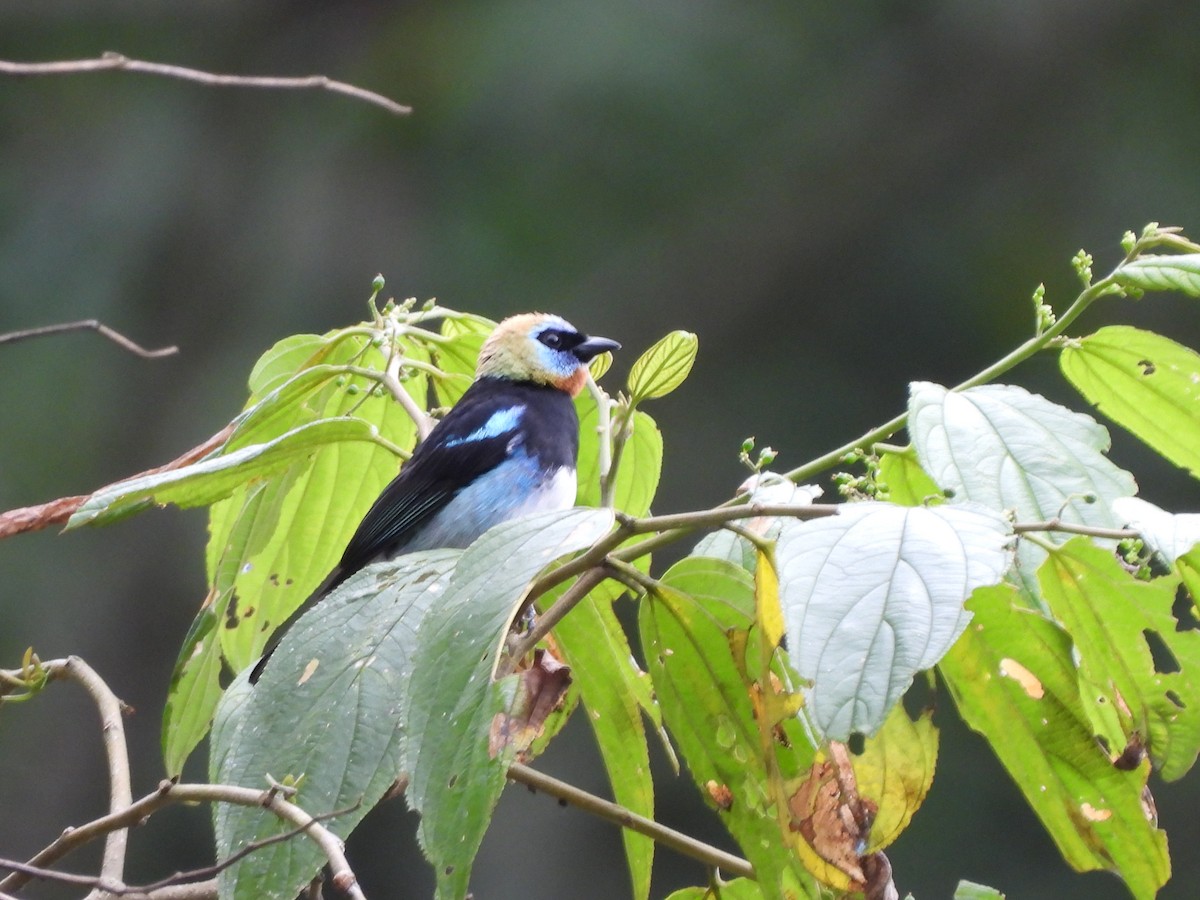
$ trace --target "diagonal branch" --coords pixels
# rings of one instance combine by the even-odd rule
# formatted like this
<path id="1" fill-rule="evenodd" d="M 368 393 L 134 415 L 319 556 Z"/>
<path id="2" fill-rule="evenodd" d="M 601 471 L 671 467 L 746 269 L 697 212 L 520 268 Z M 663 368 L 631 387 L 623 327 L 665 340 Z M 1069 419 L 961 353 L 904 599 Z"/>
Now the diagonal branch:
<path id="1" fill-rule="evenodd" d="M 396 115 L 406 115 L 412 112 L 411 108 L 379 94 L 354 85 L 334 80 L 322 75 L 291 77 L 230 75 L 213 73 L 181 66 L 131 59 L 119 53 L 105 52 L 100 58 L 34 63 L 24 63 L 0 60 L 0 74 L 19 76 L 34 76 L 76 74 L 114 70 L 143 73 L 188 81 L 206 86 L 275 89 L 324 90 L 350 97 L 378 106 Z"/>
<path id="2" fill-rule="evenodd" d="M 620 826 L 652 838 L 655 842 L 708 865 L 737 876 L 755 878 L 754 869 L 747 861 L 633 812 L 623 807 L 521 764 L 512 764 L 506 775 L 511 780 L 547 794 L 576 807 Z"/>

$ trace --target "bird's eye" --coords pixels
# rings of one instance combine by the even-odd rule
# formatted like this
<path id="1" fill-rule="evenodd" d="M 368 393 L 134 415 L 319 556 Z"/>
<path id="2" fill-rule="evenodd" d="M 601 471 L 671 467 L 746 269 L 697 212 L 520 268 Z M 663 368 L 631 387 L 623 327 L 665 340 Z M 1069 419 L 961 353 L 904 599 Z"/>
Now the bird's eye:
<path id="1" fill-rule="evenodd" d="M 550 349 L 561 349 L 563 342 L 562 335 L 556 331 L 546 331 L 538 336 L 538 340 Z"/>

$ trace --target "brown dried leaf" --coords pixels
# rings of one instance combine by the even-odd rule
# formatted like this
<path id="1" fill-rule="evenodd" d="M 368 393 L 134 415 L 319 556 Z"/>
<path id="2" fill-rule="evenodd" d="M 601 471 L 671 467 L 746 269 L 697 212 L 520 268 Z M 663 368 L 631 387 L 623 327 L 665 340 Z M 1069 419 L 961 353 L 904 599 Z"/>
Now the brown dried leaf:
<path id="1" fill-rule="evenodd" d="M 517 761 L 525 762 L 525 753 L 542 732 L 547 718 L 561 706 L 571 682 L 570 668 L 548 653 L 540 649 L 535 652 L 532 665 L 517 674 L 518 685 L 513 704 L 507 712 L 498 713 L 493 719 L 489 735 L 489 753 L 494 759 L 502 750 L 515 749 Z"/>

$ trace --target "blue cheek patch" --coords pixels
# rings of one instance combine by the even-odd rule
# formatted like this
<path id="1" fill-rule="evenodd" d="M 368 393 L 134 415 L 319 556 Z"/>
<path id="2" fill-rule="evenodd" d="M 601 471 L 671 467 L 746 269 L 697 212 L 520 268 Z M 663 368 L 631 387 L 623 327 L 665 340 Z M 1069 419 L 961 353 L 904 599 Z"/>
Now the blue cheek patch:
<path id="1" fill-rule="evenodd" d="M 516 430 L 520 422 L 525 410 L 524 406 L 515 406 L 494 412 L 482 426 L 464 437 L 456 438 L 446 441 L 444 446 L 451 447 L 472 442 L 496 438 Z"/>
<path id="2" fill-rule="evenodd" d="M 571 375 L 580 365 L 579 361 L 569 352 L 549 348 L 537 341 L 535 347 L 537 367 L 558 377 L 566 377 Z"/>

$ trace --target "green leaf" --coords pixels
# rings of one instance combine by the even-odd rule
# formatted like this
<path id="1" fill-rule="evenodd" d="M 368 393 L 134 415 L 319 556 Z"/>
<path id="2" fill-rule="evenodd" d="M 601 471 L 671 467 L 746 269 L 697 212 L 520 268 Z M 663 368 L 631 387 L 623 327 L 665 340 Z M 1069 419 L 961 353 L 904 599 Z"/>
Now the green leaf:
<path id="1" fill-rule="evenodd" d="M 274 345 L 256 361 L 248 380 L 251 395 L 263 396 L 274 390 L 300 370 L 315 364 L 327 348 L 338 339 L 339 332 L 332 332 L 326 335 L 300 334 L 285 338 Z"/>
<path id="2" fill-rule="evenodd" d="M 554 629 L 555 638 L 579 690 L 607 771 L 615 801 L 635 813 L 653 819 L 654 797 L 647 740 L 640 710 L 653 708 L 648 675 L 638 668 L 611 604 L 624 588 L 606 581 L 587 595 Z M 648 898 L 655 842 L 628 829 L 621 829 L 636 900 Z M 571 582 L 541 599 L 545 608 L 567 588 Z"/>
<path id="3" fill-rule="evenodd" d="M 907 506 L 921 506 L 932 500 L 940 502 L 943 498 L 939 487 L 918 462 L 915 452 L 910 451 L 905 453 L 887 452 L 880 455 L 880 463 L 879 480 L 885 483 L 888 489 L 887 500 L 898 505 Z"/>
<path id="4" fill-rule="evenodd" d="M 866 852 L 870 853 L 887 847 L 901 834 L 924 801 L 932 785 L 938 754 L 938 731 L 932 720 L 933 709 L 926 709 L 916 720 L 910 719 L 902 704 L 893 707 L 881 729 L 866 741 L 863 752 L 851 760 L 860 797 L 872 800 L 878 808 L 871 828 Z"/>
<path id="5" fill-rule="evenodd" d="M 1193 297 L 1200 296 L 1200 253 L 1165 255 L 1144 255 L 1122 265 L 1114 274 L 1114 280 L 1125 287 L 1131 287 L 1146 291 L 1177 291 Z"/>
<path id="6" fill-rule="evenodd" d="M 789 521 L 783 527 L 775 550 L 791 665 L 811 685 L 804 690 L 810 722 L 825 736 L 844 742 L 856 731 L 870 735 L 880 727 L 917 672 L 933 666 L 960 635 L 969 618 L 962 605 L 975 588 L 999 582 L 1010 564 L 1010 526 L 1000 515 L 979 507 L 945 506 L 927 508 L 867 502 L 843 506 L 839 515 L 803 522 Z"/>
<path id="7" fill-rule="evenodd" d="M 1090 403 L 1166 458 L 1195 475 L 1200 475 L 1200 419 L 1196 413 L 1200 406 L 1200 355 L 1184 346 L 1159 335 L 1129 326 L 1111 326 L 1065 345 L 1060 357 L 1063 374 Z"/>
<path id="8" fill-rule="evenodd" d="M 344 840 L 401 774 L 401 747 L 409 717 L 405 714 L 408 689 L 419 642 L 419 628 L 429 609 L 441 602 L 461 552 L 440 550 L 416 553 L 363 569 L 297 621 L 274 653 L 256 685 L 250 687 L 245 674 L 235 681 L 219 706 L 213 733 L 210 775 L 213 781 L 265 789 L 267 778 L 301 780 L 294 802 L 313 815 L 347 811 L 322 823 Z M 261 849 L 220 874 L 221 896 L 238 900 L 291 900 L 319 870 L 325 858 L 310 840 L 290 840 Z M 213 809 L 217 851 L 223 859 L 247 843 L 287 831 L 292 827 L 265 810 L 217 803 Z"/>
<path id="9" fill-rule="evenodd" d="M 458 317 L 445 319 L 442 325 L 442 335 L 454 339 L 449 342 L 433 344 L 430 349 L 431 360 L 445 373 L 445 377 L 433 379 L 438 404 L 449 407 L 455 404 L 473 381 L 479 353 L 486 339 L 495 327 L 495 323 L 485 319 Z"/>
<path id="10" fill-rule="evenodd" d="M 442 599 L 425 620 L 414 664 L 404 769 L 412 777 L 405 798 L 421 815 L 419 839 L 438 876 L 438 897 L 464 897 L 472 863 L 505 782 L 505 774 L 512 755 L 509 747 L 489 748 L 489 732 L 497 715 L 503 713 L 514 696 L 514 679 L 491 681 L 500 646 L 513 616 L 536 574 L 563 555 L 585 549 L 611 529 L 614 518 L 610 510 L 574 509 L 505 522 L 488 531 L 466 550 Z"/>
<path id="11" fill-rule="evenodd" d="M 908 426 L 921 466 L 956 504 L 968 500 L 998 511 L 1013 511 L 1018 521 L 1041 521 L 1057 517 L 1068 523 L 1112 528 L 1120 525 L 1110 506 L 1113 500 L 1137 493 L 1133 476 L 1115 466 L 1103 453 L 1109 448 L 1109 432 L 1093 420 L 1012 385 L 987 385 L 953 393 L 929 382 L 911 385 Z M 1036 570 L 1046 553 L 1033 541 L 1021 541 L 1017 553 L 1017 573 L 1031 597 L 1037 594 Z M 1060 544 L 1068 538 L 1060 533 L 1047 532 L 1044 539 Z"/>
<path id="12" fill-rule="evenodd" d="M 716 804 L 719 816 L 754 867 L 764 897 L 783 898 L 785 885 L 795 885 L 795 896 L 817 896 L 818 889 L 783 836 L 779 812 L 770 799 L 766 758 L 748 687 L 747 676 L 735 655 L 730 636 L 747 633 L 755 621 L 753 577 L 744 570 L 717 559 L 690 557 L 674 565 L 663 577 L 661 590 L 649 594 L 639 606 L 639 628 L 645 656 L 666 721 L 701 792 Z M 779 725 L 789 729 L 789 747 L 782 752 L 783 777 L 794 777 L 812 764 L 813 752 L 794 717 Z"/>
<path id="13" fill-rule="evenodd" d="M 713 892 L 711 888 L 699 887 L 690 887 L 673 892 L 665 900 L 759 900 L 772 895 L 764 892 L 763 886 L 757 881 L 746 878 L 739 878 L 721 884 L 719 896 Z"/>
<path id="14" fill-rule="evenodd" d="M 1165 780 L 1177 780 L 1191 768 L 1200 750 L 1200 632 L 1177 630 L 1172 611 L 1178 580 L 1172 577 L 1139 582 L 1113 556 L 1080 536 L 1052 552 L 1039 571 L 1042 593 L 1052 612 L 1070 633 L 1081 660 L 1079 673 L 1102 693 L 1086 699 L 1117 711 L 1123 731 L 1107 735 L 1114 758 L 1136 731 Z M 1170 659 L 1156 662 L 1151 650 L 1150 640 L 1167 650 Z"/>
<path id="15" fill-rule="evenodd" d="M 210 508 L 206 560 L 210 591 L 203 615 L 216 616 L 221 654 L 235 671 L 255 662 L 275 626 L 286 619 L 327 575 L 368 507 L 397 472 L 400 463 L 390 445 L 383 443 L 347 442 L 324 445 L 313 454 L 297 458 L 271 477 L 242 485 Z M 370 380 L 343 374 L 348 363 L 383 371 L 387 360 L 363 327 L 281 341 L 261 358 L 250 383 L 262 391 L 252 394 L 232 440 L 267 442 L 302 425 L 352 414 L 375 424 L 383 440 L 406 451 L 415 443 L 416 427 L 402 407 Z M 207 645 L 199 654 L 190 637 L 183 646 L 163 721 L 163 744 L 173 773 L 203 736 L 203 724 L 212 718 L 219 671 L 209 664 Z M 196 679 L 206 687 L 195 704 L 176 701 L 174 690 Z M 416 399 L 425 396 L 426 376 L 420 374 L 404 383 Z M 285 364 L 312 366 L 298 372 L 284 373 Z M 408 347 L 406 353 L 420 355 L 419 348 Z"/>
<path id="16" fill-rule="evenodd" d="M 966 723 L 988 741 L 1069 864 L 1080 871 L 1107 870 L 1120 874 L 1138 900 L 1151 898 L 1170 875 L 1165 835 L 1151 824 L 1141 804 L 1149 766 L 1126 771 L 1116 768 L 1097 744 L 1079 693 L 1079 680 L 1069 635 L 1036 611 L 1020 606 L 1015 588 L 1005 585 L 977 590 L 967 605 L 974 615 L 971 624 L 938 666 Z"/>
<path id="17" fill-rule="evenodd" d="M 274 474 L 298 459 L 310 457 L 316 450 L 326 445 L 350 441 L 381 444 L 377 429 L 363 420 L 351 418 L 324 419 L 301 426 L 267 443 L 248 446 L 228 454 L 212 457 L 182 468 L 132 478 L 104 488 L 89 497 L 70 518 L 67 528 L 110 523 L 142 508 L 149 503 L 164 505 L 170 503 L 183 507 L 211 504 L 228 496 L 246 482 Z"/>
<path id="18" fill-rule="evenodd" d="M 661 473 L 663 454 L 663 438 L 654 420 L 640 409 L 633 412 L 632 433 L 626 444 L 618 470 L 614 494 L 614 506 L 630 515 L 639 516 L 647 514 L 656 493 Z M 600 505 L 598 441 L 598 412 L 593 399 L 586 392 L 575 402 L 580 419 L 581 437 L 577 471 L 578 488 L 577 501 L 580 505 Z"/>
<path id="19" fill-rule="evenodd" d="M 170 729 L 164 728 L 161 737 L 163 757 L 167 773 L 171 776 L 179 775 L 188 756 L 208 732 L 213 713 L 222 693 L 220 678 L 222 661 L 219 635 L 215 632 L 219 621 L 211 606 L 206 605 L 194 622 L 184 644 L 189 652 L 178 660 L 171 679 L 163 722 L 171 722 Z"/>
<path id="20" fill-rule="evenodd" d="M 645 352 L 631 367 L 628 383 L 631 399 L 635 405 L 645 400 L 663 397 L 677 388 L 688 376 L 696 358 L 699 340 L 695 334 L 684 331 L 674 331 L 660 340 Z"/>
<path id="21" fill-rule="evenodd" d="M 994 888 L 961 879 L 956 888 L 952 900 L 1006 900 L 1005 895 Z"/>

